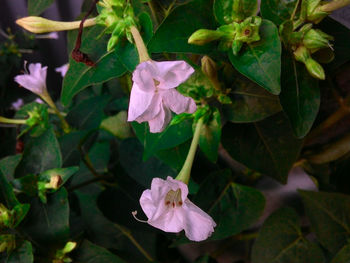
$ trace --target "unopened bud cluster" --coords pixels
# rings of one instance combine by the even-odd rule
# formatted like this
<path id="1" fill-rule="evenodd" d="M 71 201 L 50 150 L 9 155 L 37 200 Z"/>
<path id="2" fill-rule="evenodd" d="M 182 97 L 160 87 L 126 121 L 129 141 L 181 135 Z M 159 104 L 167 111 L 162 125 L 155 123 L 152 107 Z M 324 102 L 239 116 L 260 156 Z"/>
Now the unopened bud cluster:
<path id="1" fill-rule="evenodd" d="M 233 54 L 236 56 L 242 47 L 243 43 L 250 43 L 255 42 L 260 40 L 259 30 L 262 20 L 260 17 L 252 16 L 247 18 L 241 22 L 233 22 L 227 25 L 222 25 L 216 30 L 200 29 L 193 33 L 187 41 L 191 44 L 202 45 L 215 40 L 220 40 L 219 49 L 223 51 L 226 51 L 232 48 Z"/>
<path id="2" fill-rule="evenodd" d="M 109 51 L 113 49 L 117 43 L 121 36 L 126 35 L 129 42 L 133 43 L 133 38 L 130 32 L 129 28 L 132 26 L 136 26 L 133 9 L 129 1 L 121 0 L 103 0 L 98 3 L 100 6 L 100 14 L 96 19 L 96 23 L 106 27 L 105 34 L 112 34 L 110 38 L 107 45 L 107 50 Z"/>

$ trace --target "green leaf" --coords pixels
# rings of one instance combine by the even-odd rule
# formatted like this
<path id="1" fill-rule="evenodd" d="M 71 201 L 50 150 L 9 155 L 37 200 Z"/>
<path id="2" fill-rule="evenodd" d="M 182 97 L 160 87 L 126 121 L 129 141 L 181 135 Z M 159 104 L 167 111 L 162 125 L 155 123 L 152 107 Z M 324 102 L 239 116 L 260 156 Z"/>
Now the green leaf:
<path id="1" fill-rule="evenodd" d="M 31 173 L 34 174 L 38 174 L 44 171 L 54 168 L 60 168 L 62 164 L 62 159 L 60 150 L 59 145 L 52 127 L 51 127 L 40 136 L 36 138 L 32 138 L 27 142 L 23 153 L 23 157 L 16 169 L 16 177 L 21 177 Z"/>
<path id="2" fill-rule="evenodd" d="M 31 208 L 28 214 L 25 223 L 21 230 L 28 235 L 37 242 L 47 245 L 50 244 L 64 243 L 68 240 L 69 236 L 69 205 L 67 196 L 67 192 L 64 187 L 55 193 L 48 196 L 47 200 L 47 204 L 43 204 L 40 200 L 36 198 L 32 200 L 31 204 Z"/>
<path id="3" fill-rule="evenodd" d="M 20 245 L 22 246 L 17 247 L 9 256 L 6 262 L 7 263 L 30 263 L 34 262 L 32 247 L 31 243 L 29 241 L 25 241 Z"/>
<path id="4" fill-rule="evenodd" d="M 213 49 L 213 45 L 197 46 L 188 44 L 188 38 L 197 30 L 203 28 L 210 29 L 214 29 L 215 21 L 212 8 L 212 1 L 204 0 L 195 0 L 183 5 L 181 5 L 174 9 L 166 18 L 158 28 L 155 34 L 148 45 L 150 52 L 158 53 L 165 52 L 176 52 L 187 53 L 204 54 L 208 53 Z"/>
<path id="5" fill-rule="evenodd" d="M 303 138 L 310 130 L 316 118 L 320 104 L 320 92 L 317 79 L 310 76 L 304 65 L 295 61 L 291 56 L 285 55 L 283 58 L 283 63 L 281 80 L 283 88 L 280 95 L 280 99 L 283 109 L 290 121 L 295 135 L 299 138 Z"/>
<path id="6" fill-rule="evenodd" d="M 316 234 L 317 238 L 321 245 L 328 249 L 330 252 L 335 253 L 340 250 L 343 246 L 347 244 L 350 237 L 350 196 L 337 193 L 315 192 L 298 190 L 303 200 L 306 213 L 310 221 L 312 229 Z"/>
<path id="7" fill-rule="evenodd" d="M 215 108 L 208 122 L 204 124 L 201 130 L 200 129 L 199 145 L 200 149 L 204 152 L 208 159 L 213 162 L 216 162 L 218 155 L 218 148 L 220 143 L 221 135 L 221 119 L 220 112 Z"/>
<path id="8" fill-rule="evenodd" d="M 255 15 L 258 9 L 258 2 L 257 0 L 214 0 L 214 14 L 218 22 L 222 25 L 229 24 L 235 21 L 241 21 L 248 17 Z M 235 4 L 235 1 L 240 2 Z"/>
<path id="9" fill-rule="evenodd" d="M 18 154 L 19 155 L 8 156 L 0 160 L 0 170 L 7 179 L 8 181 L 12 181 L 14 178 L 14 176 L 15 170 L 21 159 L 22 155 Z"/>
<path id="10" fill-rule="evenodd" d="M 19 203 L 13 191 L 13 187 L 11 185 L 7 180 L 7 179 L 1 170 L 0 171 L 0 203 L 5 203 L 8 209 L 13 209 L 16 205 L 20 204 Z"/>
<path id="11" fill-rule="evenodd" d="M 263 2 L 262 0 L 260 7 L 261 15 L 264 19 L 268 19 L 274 23 L 278 26 L 284 22 L 285 21 L 290 19 L 292 14 L 295 7 L 299 2 L 296 0 L 264 0 Z"/>
<path id="12" fill-rule="evenodd" d="M 98 194 L 94 193 L 84 193 L 80 191 L 75 191 L 76 196 L 77 195 L 83 223 L 88 238 L 93 242 L 104 247 L 109 248 L 118 248 L 118 238 L 121 234 L 114 224 L 114 223 L 105 218 L 102 213 L 97 206 L 97 202 Z"/>
<path id="13" fill-rule="evenodd" d="M 189 140 L 177 146 L 176 147 L 158 151 L 156 154 L 157 158 L 178 171 L 180 171 L 182 167 L 185 162 L 190 146 L 191 142 L 191 140 Z"/>
<path id="14" fill-rule="evenodd" d="M 147 123 L 138 124 L 137 122 L 133 122 L 132 125 L 135 131 L 136 135 L 144 147 L 143 160 L 147 160 L 157 152 L 157 151 L 174 147 L 186 141 L 191 138 L 193 134 L 192 130 L 192 126 L 190 121 L 184 121 L 178 124 L 169 126 L 161 133 L 150 133 Z"/>
<path id="15" fill-rule="evenodd" d="M 97 26 L 90 28 L 85 28 L 82 40 L 82 44 L 81 48 L 82 52 L 87 53 L 95 62 L 97 66 L 89 67 L 83 63 L 79 63 L 70 58 L 68 71 L 65 76 L 61 96 L 61 101 L 63 105 L 67 106 L 75 95 L 87 87 L 91 85 L 99 84 L 120 76 L 126 72 L 126 70 L 120 59 L 117 51 L 106 52 L 106 37 L 103 37 L 97 40 L 97 36 L 99 36 L 104 28 Z M 72 50 L 74 44 L 76 39 L 77 31 L 73 31 L 69 33 L 68 38 L 69 50 Z"/>
<path id="16" fill-rule="evenodd" d="M 232 182 L 230 176 L 231 172 L 228 170 L 225 170 L 212 174 L 201 184 L 198 192 L 193 201 L 202 209 L 207 212 L 212 216 L 217 225 L 214 232 L 210 238 L 213 240 L 221 239 L 241 232 L 247 229 L 258 220 L 264 210 L 265 202 L 264 196 L 256 189 L 241 185 Z"/>
<path id="17" fill-rule="evenodd" d="M 31 16 L 37 16 L 44 12 L 54 1 L 55 0 L 28 0 L 28 15 Z"/>
<path id="18" fill-rule="evenodd" d="M 252 263 L 323 263 L 325 260 L 321 249 L 315 244 L 307 240 L 302 234 L 300 226 L 300 219 L 294 210 L 286 207 L 287 208 L 282 208 L 276 211 L 265 221 L 253 246 L 252 253 Z"/>
<path id="19" fill-rule="evenodd" d="M 261 40 L 247 45 L 241 50 L 237 56 L 233 55 L 232 51 L 229 51 L 229 58 L 234 67 L 241 73 L 261 86 L 274 95 L 278 95 L 281 90 L 280 84 L 281 64 L 281 45 L 277 28 L 271 21 L 263 20 L 261 25 L 259 35 L 260 33 Z"/>
<path id="20" fill-rule="evenodd" d="M 277 96 L 273 95 L 253 82 L 244 78 L 240 77 L 236 77 L 234 81 L 230 86 L 232 90 L 229 94 L 233 104 L 228 104 L 223 106 L 223 112 L 226 118 L 230 121 L 239 123 L 254 122 L 262 120 L 282 110 Z"/>
<path id="21" fill-rule="evenodd" d="M 84 240 L 82 244 L 80 246 L 75 252 L 75 256 L 74 258 L 76 262 L 93 263 L 123 263 L 126 261 L 124 261 L 120 258 L 114 254 L 113 254 L 104 248 L 98 246 L 86 240 Z"/>
<path id="22" fill-rule="evenodd" d="M 350 263 L 350 244 L 347 244 L 340 250 L 332 260 L 331 263 Z"/>
<path id="23" fill-rule="evenodd" d="M 133 135 L 130 124 L 127 121 L 127 113 L 126 111 L 122 111 L 117 114 L 113 116 L 111 116 L 103 120 L 101 124 L 100 128 L 105 130 L 109 132 L 115 136 L 120 139 L 125 139 L 131 137 L 133 137 Z"/>
<path id="24" fill-rule="evenodd" d="M 109 101 L 109 96 L 97 96 L 86 100 L 76 106 L 70 111 L 66 117 L 66 119 L 70 125 L 76 128 L 83 130 L 95 129 L 99 127 L 101 122 L 104 115 L 104 109 Z"/>
<path id="25" fill-rule="evenodd" d="M 142 162 L 142 154 L 143 148 L 137 139 L 131 138 L 122 141 L 119 146 L 120 162 L 122 166 L 129 175 L 131 177 L 136 181 L 145 187 L 149 187 L 153 178 L 157 177 L 161 178 L 166 179 L 167 176 L 175 177 L 176 175 L 175 171 L 154 157 L 149 158 L 146 162 Z"/>
<path id="26" fill-rule="evenodd" d="M 251 124 L 242 124 L 236 125 L 229 123 L 225 125 L 222 134 L 222 142 L 224 147 L 234 159 L 242 163 L 249 168 L 274 178 L 282 183 L 286 183 L 289 170 L 297 159 L 302 145 L 302 141 L 295 138 L 288 121 L 282 113 L 268 118 L 262 121 Z"/>

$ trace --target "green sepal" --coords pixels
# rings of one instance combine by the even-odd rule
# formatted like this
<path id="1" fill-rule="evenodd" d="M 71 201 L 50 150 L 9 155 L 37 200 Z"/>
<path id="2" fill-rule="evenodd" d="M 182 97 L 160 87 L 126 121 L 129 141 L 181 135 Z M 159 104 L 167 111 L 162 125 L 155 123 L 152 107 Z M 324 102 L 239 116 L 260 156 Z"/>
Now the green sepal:
<path id="1" fill-rule="evenodd" d="M 307 69 L 311 76 L 313 76 L 313 77 L 321 80 L 325 80 L 325 73 L 322 66 L 317 62 L 314 59 L 310 58 L 306 60 L 305 64 Z"/>

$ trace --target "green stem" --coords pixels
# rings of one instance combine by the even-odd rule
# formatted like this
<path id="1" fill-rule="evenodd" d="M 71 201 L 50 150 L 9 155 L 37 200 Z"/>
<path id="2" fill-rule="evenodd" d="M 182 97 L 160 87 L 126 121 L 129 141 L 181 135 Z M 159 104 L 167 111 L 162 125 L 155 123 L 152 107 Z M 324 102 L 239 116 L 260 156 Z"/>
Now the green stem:
<path id="1" fill-rule="evenodd" d="M 57 108 L 55 104 L 51 98 L 51 97 L 47 91 L 44 91 L 41 97 L 51 108 L 53 110 L 60 120 L 62 125 L 63 130 L 65 133 L 69 133 L 70 132 L 70 128 L 69 125 L 65 119 L 62 115 L 61 113 Z"/>
<path id="2" fill-rule="evenodd" d="M 148 54 L 148 51 L 140 34 L 138 30 L 135 26 L 131 26 L 130 29 L 130 31 L 134 39 L 135 43 L 139 56 L 140 63 L 150 60 L 151 60 Z"/>
<path id="3" fill-rule="evenodd" d="M 197 147 L 199 141 L 200 133 L 203 123 L 203 118 L 202 118 L 198 120 L 195 130 L 194 134 L 189 151 L 187 157 L 183 166 L 180 172 L 176 178 L 174 179 L 182 181 L 187 184 L 188 184 L 190 177 L 191 170 Z"/>
<path id="4" fill-rule="evenodd" d="M 322 11 L 330 13 L 331 12 L 344 7 L 350 4 L 350 0 L 334 0 L 330 2 L 321 6 L 320 9 Z"/>
<path id="5" fill-rule="evenodd" d="M 0 116 L 0 123 L 13 124 L 17 124 L 21 125 L 22 124 L 26 124 L 26 120 L 22 119 L 11 119 Z"/>
<path id="6" fill-rule="evenodd" d="M 146 257 L 148 261 L 153 262 L 154 260 L 149 254 L 138 242 L 133 236 L 130 232 L 130 231 L 121 226 L 116 224 L 115 226 L 129 239 L 142 254 Z"/>

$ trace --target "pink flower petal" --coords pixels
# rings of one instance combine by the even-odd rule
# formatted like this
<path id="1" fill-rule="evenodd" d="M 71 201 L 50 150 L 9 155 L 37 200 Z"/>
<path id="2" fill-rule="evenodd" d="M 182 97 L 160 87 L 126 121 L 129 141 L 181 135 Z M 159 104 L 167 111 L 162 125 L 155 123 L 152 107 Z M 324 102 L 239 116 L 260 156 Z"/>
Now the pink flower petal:
<path id="1" fill-rule="evenodd" d="M 137 83 L 141 90 L 145 91 L 146 92 L 154 92 L 155 90 L 155 86 L 154 79 L 157 77 L 156 68 L 153 63 L 155 62 L 147 61 L 138 65 L 133 73 L 133 78 L 134 83 Z"/>
<path id="2" fill-rule="evenodd" d="M 160 113 L 162 105 L 162 100 L 161 96 L 157 93 L 156 92 L 153 96 L 152 100 L 149 105 L 149 106 L 140 116 L 136 118 L 136 121 L 140 123 L 143 122 L 148 121 L 157 117 Z"/>
<path id="3" fill-rule="evenodd" d="M 135 120 L 147 110 L 151 103 L 153 98 L 154 94 L 153 92 L 146 92 L 140 89 L 136 83 L 135 81 L 134 83 L 131 92 L 130 97 L 128 113 L 128 121 L 133 121 Z"/>
<path id="4" fill-rule="evenodd" d="M 194 113 L 196 110 L 196 104 L 192 98 L 190 97 L 186 97 L 181 94 L 175 89 L 171 89 L 169 90 L 168 90 L 162 94 L 164 103 L 168 107 L 174 112 L 178 114 L 185 112 L 190 113 Z"/>
<path id="5" fill-rule="evenodd" d="M 153 133 L 158 133 L 163 131 L 170 121 L 172 116 L 171 113 L 171 111 L 166 107 L 164 107 L 163 103 L 162 103 L 159 114 L 153 119 L 149 120 L 150 132 Z"/>
<path id="6" fill-rule="evenodd" d="M 167 61 L 163 62 L 156 62 L 156 65 L 158 69 L 159 75 L 159 76 L 162 80 L 159 85 L 160 90 L 161 89 L 169 89 L 174 88 L 178 86 L 182 83 L 184 82 L 193 74 L 194 70 L 189 64 L 184 61 Z"/>
<path id="7" fill-rule="evenodd" d="M 29 73 L 25 72 L 27 73 L 21 75 L 17 75 L 14 79 L 15 81 L 23 87 L 39 95 L 43 94 L 44 90 L 46 90 L 46 81 L 47 67 L 42 67 L 40 63 L 35 63 L 37 64 L 29 64 Z M 25 64 L 26 66 L 26 61 Z"/>
<path id="8" fill-rule="evenodd" d="M 55 68 L 55 71 L 62 74 L 60 75 L 63 77 L 65 77 L 66 74 L 68 70 L 69 66 L 68 62 L 67 64 L 65 64 L 60 67 Z"/>
<path id="9" fill-rule="evenodd" d="M 184 226 L 185 234 L 187 238 L 193 241 L 197 241 L 197 242 L 205 240 L 214 232 L 214 228 L 216 224 L 211 217 L 188 199 L 186 199 L 183 206 L 184 213 L 184 222 L 185 220 Z"/>

